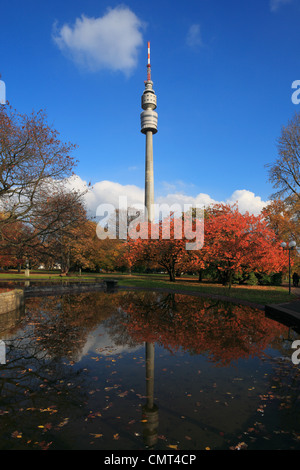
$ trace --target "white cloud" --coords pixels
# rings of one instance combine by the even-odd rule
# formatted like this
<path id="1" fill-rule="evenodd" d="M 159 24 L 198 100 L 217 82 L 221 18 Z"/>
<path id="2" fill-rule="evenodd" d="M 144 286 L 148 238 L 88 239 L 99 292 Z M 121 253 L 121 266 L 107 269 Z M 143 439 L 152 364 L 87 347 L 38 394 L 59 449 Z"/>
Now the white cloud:
<path id="1" fill-rule="evenodd" d="M 134 185 L 122 185 L 119 183 L 105 180 L 97 182 L 90 187 L 88 187 L 87 183 L 78 176 L 74 175 L 66 181 L 66 185 L 70 188 L 83 192 L 83 191 L 87 191 L 84 197 L 88 211 L 93 215 L 95 215 L 97 207 L 101 204 L 111 204 L 118 209 L 119 203 L 119 196 L 126 196 L 127 200 L 128 206 L 132 206 L 135 204 L 144 204 L 144 190 Z"/>
<path id="2" fill-rule="evenodd" d="M 186 204 L 198 204 L 208 206 L 217 202 L 208 195 L 203 193 L 200 193 L 195 197 L 187 195 L 181 192 L 174 193 L 170 193 L 165 196 L 161 196 L 156 199 L 157 204 L 167 204 L 171 205 L 174 204 L 178 204 L 183 207 L 185 203 Z"/>
<path id="3" fill-rule="evenodd" d="M 74 26 L 66 24 L 59 28 L 55 24 L 52 37 L 59 48 L 76 63 L 92 71 L 96 71 L 102 69 L 107 69 L 115 71 L 121 71 L 128 75 L 134 69 L 137 63 L 138 51 L 139 47 L 143 44 L 143 39 L 141 31 L 145 25 L 127 6 L 118 6 L 115 8 L 108 9 L 104 16 L 95 18 L 83 15 L 75 20 Z"/>
<path id="4" fill-rule="evenodd" d="M 277 11 L 280 7 L 290 3 L 294 0 L 270 0 L 270 8 L 272 12 L 273 12 Z"/>
<path id="5" fill-rule="evenodd" d="M 255 194 L 248 190 L 236 190 L 228 199 L 227 197 L 226 203 L 231 204 L 238 203 L 239 211 L 242 213 L 248 212 L 253 214 L 258 215 L 261 211 L 270 201 L 263 201 L 260 196 L 255 196 Z"/>
<path id="6" fill-rule="evenodd" d="M 95 215 L 97 207 L 101 204 L 111 204 L 117 208 L 119 207 L 119 196 L 126 196 L 128 205 L 132 207 L 136 204 L 144 204 L 144 189 L 134 185 L 122 185 L 118 183 L 105 180 L 96 183 L 89 189 L 87 183 L 78 176 L 74 176 L 67 181 L 68 186 L 81 191 L 88 189 L 85 199 L 87 208 L 92 215 Z M 269 201 L 263 201 L 260 196 L 257 196 L 252 192 L 243 188 L 243 190 L 236 190 L 227 198 L 223 201 L 218 201 L 206 193 L 200 193 L 195 196 L 188 195 L 181 191 L 166 192 L 165 196 L 157 197 L 155 201 L 158 204 L 179 204 L 183 209 L 185 204 L 199 204 L 207 207 L 213 204 L 220 203 L 232 204 L 237 203 L 241 213 L 245 213 L 246 211 L 257 216 Z M 169 187 L 173 189 L 173 184 Z"/>
<path id="7" fill-rule="evenodd" d="M 229 204 L 231 205 L 237 203 L 240 212 L 243 213 L 248 212 L 253 214 L 258 215 L 261 211 L 268 203 L 268 201 L 263 201 L 260 196 L 255 196 L 255 194 L 248 190 L 235 190 L 226 200 L 222 201 L 218 201 L 214 199 L 209 195 L 204 193 L 200 193 L 194 197 L 195 196 L 189 196 L 183 193 L 178 192 L 161 197 L 157 198 L 156 202 L 161 204 L 162 203 L 166 203 L 170 205 L 176 203 L 180 204 L 183 207 L 184 204 L 196 204 L 203 205 L 207 207 L 213 204 L 220 203 Z"/>
<path id="8" fill-rule="evenodd" d="M 201 34 L 200 25 L 198 24 L 192 24 L 189 28 L 187 35 L 186 40 L 187 45 L 191 47 L 200 46 L 204 45 L 203 44 Z"/>

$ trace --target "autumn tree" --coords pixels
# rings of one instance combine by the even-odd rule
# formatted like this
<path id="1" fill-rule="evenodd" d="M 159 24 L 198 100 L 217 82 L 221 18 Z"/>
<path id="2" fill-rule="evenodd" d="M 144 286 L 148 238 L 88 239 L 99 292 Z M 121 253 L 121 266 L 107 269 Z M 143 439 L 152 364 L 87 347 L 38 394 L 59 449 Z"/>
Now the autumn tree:
<path id="1" fill-rule="evenodd" d="M 69 237 L 69 242 L 68 247 L 70 266 L 74 268 L 85 269 L 96 271 L 113 271 L 118 267 L 120 258 L 121 258 L 124 244 L 121 240 L 108 238 L 103 240 L 99 239 L 97 235 L 96 226 L 95 222 L 86 218 L 82 223 L 71 230 L 71 237 Z"/>
<path id="2" fill-rule="evenodd" d="M 278 150 L 278 156 L 275 162 L 266 165 L 269 169 L 269 181 L 273 184 L 275 191 L 271 196 L 272 201 L 264 208 L 263 212 L 264 216 L 270 227 L 274 229 L 283 240 L 288 243 L 292 240 L 296 242 L 298 247 L 300 246 L 300 113 L 296 113 L 286 126 L 282 127 L 281 134 L 277 142 Z M 292 254 L 293 260 L 299 267 L 299 258 L 297 261 L 297 252 L 295 249 Z"/>
<path id="3" fill-rule="evenodd" d="M 121 269 L 125 267 L 125 263 L 123 258 L 123 254 L 125 251 L 125 244 L 123 240 L 115 239 L 110 239 L 108 238 L 104 240 L 98 240 L 95 245 L 97 248 L 94 254 L 93 260 L 96 270 L 102 270 L 107 272 Z"/>
<path id="4" fill-rule="evenodd" d="M 208 217 L 205 223 L 205 243 L 204 248 L 206 255 L 206 261 L 209 265 L 213 265 L 221 272 L 229 287 L 231 287 L 234 274 L 242 272 L 262 272 L 266 273 L 279 272 L 287 266 L 287 258 L 280 246 L 280 241 L 273 230 L 269 228 L 262 215 L 257 216 L 247 213 L 241 214 L 236 205 L 217 204 L 208 209 Z"/>
<path id="5" fill-rule="evenodd" d="M 291 205 L 286 201 L 279 199 L 274 199 L 265 207 L 263 209 L 262 213 L 270 228 L 272 228 L 277 235 L 280 239 L 288 241 L 290 237 L 298 242 L 297 244 L 300 245 L 300 220 L 295 213 L 295 209 L 294 205 Z"/>
<path id="6" fill-rule="evenodd" d="M 154 267 L 159 267 L 168 272 L 170 282 L 175 282 L 177 272 L 184 271 L 188 269 L 192 259 L 192 253 L 186 249 L 187 240 L 184 234 L 183 227 L 184 226 L 182 217 L 176 217 L 172 214 L 157 223 L 150 223 L 146 222 L 139 224 L 139 228 L 136 238 L 129 238 L 127 245 L 127 251 L 125 256 L 129 265 L 135 265 L 139 263 Z"/>
<path id="7" fill-rule="evenodd" d="M 52 264 L 57 263 L 61 265 L 62 272 L 66 274 L 69 270 L 72 262 L 80 265 L 84 265 L 84 252 L 88 251 L 90 240 L 93 234 L 88 221 L 85 207 L 80 194 L 74 191 L 70 192 L 60 188 L 56 193 L 50 196 L 32 211 L 31 225 L 37 236 L 31 238 L 28 242 L 29 246 L 39 255 L 45 264 L 52 262 Z"/>
<path id="8" fill-rule="evenodd" d="M 3 269 L 10 267 L 15 267 L 21 265 L 24 259 L 25 254 L 24 249 L 22 242 L 23 236 L 23 232 L 24 228 L 21 222 L 17 221 L 9 225 L 4 228 L 5 234 L 6 239 L 8 239 L 12 242 L 11 245 L 13 246 L 7 246 L 0 240 L 0 267 Z M 2 214 L 0 214 L 0 219 L 5 216 Z"/>
<path id="9" fill-rule="evenodd" d="M 283 126 L 278 142 L 278 157 L 275 162 L 267 165 L 269 169 L 269 178 L 274 187 L 277 191 L 273 194 L 273 198 L 279 198 L 284 199 L 288 197 L 295 198 L 295 201 L 300 201 L 300 113 L 296 113 L 292 119 L 288 122 L 287 126 Z"/>
<path id="10" fill-rule="evenodd" d="M 263 209 L 262 213 L 269 227 L 277 234 L 278 238 L 288 243 L 291 240 L 296 241 L 298 248 L 300 245 L 300 219 L 297 214 L 300 213 L 300 202 L 295 204 L 290 204 L 289 200 L 274 199 Z M 297 250 L 291 250 L 291 257 L 293 265 L 296 270 L 300 268 L 300 262 Z"/>
<path id="11" fill-rule="evenodd" d="M 20 221 L 32 228 L 28 233 L 28 242 L 45 233 L 45 224 L 42 228 L 43 233 L 39 233 L 36 227 L 32 227 L 32 221 L 37 219 L 40 208 L 46 208 L 48 197 L 60 191 L 65 178 L 71 176 L 75 164 L 74 160 L 70 155 L 75 146 L 69 143 L 64 143 L 60 140 L 58 131 L 48 125 L 45 112 L 41 111 L 29 115 L 17 113 L 10 105 L 0 105 L 0 209 L 3 215 L 0 221 L 0 239 L 3 244 L 10 245 L 14 241 L 7 238 L 5 229 L 11 222 Z M 56 223 L 56 216 L 53 212 L 48 219 L 46 224 L 49 229 L 52 222 Z M 45 216 L 49 215 L 49 207 Z"/>

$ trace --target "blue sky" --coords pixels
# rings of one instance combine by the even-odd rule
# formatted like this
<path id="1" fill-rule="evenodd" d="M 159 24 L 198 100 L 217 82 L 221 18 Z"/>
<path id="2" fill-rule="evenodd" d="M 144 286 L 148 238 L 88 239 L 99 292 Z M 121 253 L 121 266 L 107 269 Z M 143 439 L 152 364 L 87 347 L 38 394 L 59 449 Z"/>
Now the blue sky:
<path id="1" fill-rule="evenodd" d="M 158 1 L 146 2 L 129 0 L 124 2 L 93 0 L 9 0 L 2 0 L 1 6 L 0 53 L 0 72 L 6 85 L 6 99 L 20 112 L 29 113 L 33 110 L 45 109 L 50 123 L 60 132 L 62 140 L 74 142 L 78 147 L 74 155 L 79 162 L 76 168 L 77 180 L 74 185 L 82 186 L 86 181 L 95 185 L 87 199 L 88 206 L 93 209 L 102 202 L 114 202 L 117 194 L 127 194 L 130 201 L 143 199 L 145 138 L 140 132 L 140 99 L 146 78 L 147 40 L 151 42 L 152 77 L 158 101 L 158 132 L 154 137 L 155 196 L 158 202 L 175 200 L 203 202 L 240 200 L 240 209 L 259 210 L 273 191 L 264 165 L 275 160 L 277 155 L 276 142 L 282 128 L 300 107 L 292 102 L 292 82 L 300 79 L 299 56 L 300 30 L 300 0 L 188 0 L 184 2 Z"/>

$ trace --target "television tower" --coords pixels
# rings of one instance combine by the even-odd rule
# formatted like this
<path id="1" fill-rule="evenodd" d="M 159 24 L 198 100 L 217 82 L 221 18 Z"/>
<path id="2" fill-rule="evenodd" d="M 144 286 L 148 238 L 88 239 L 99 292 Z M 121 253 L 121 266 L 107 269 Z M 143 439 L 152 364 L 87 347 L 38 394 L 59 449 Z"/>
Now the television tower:
<path id="1" fill-rule="evenodd" d="M 153 162 L 153 136 L 157 131 L 158 114 L 154 111 L 157 106 L 157 98 L 153 89 L 153 83 L 151 79 L 150 50 L 150 42 L 148 42 L 148 54 L 147 75 L 147 79 L 145 82 L 145 89 L 141 98 L 141 104 L 143 111 L 140 116 L 141 118 L 141 132 L 146 135 L 145 169 L 145 204 L 148 214 L 148 221 L 151 222 L 154 220 L 154 185 Z"/>

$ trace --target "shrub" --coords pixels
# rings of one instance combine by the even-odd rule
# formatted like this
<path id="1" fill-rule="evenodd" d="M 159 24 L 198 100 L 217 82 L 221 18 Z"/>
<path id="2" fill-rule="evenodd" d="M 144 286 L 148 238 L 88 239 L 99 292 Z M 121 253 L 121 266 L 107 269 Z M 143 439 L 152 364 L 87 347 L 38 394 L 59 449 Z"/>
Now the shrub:
<path id="1" fill-rule="evenodd" d="M 248 285 L 256 285 L 258 284 L 258 280 L 254 272 L 250 272 L 248 275 L 248 277 L 245 281 L 245 284 Z"/>

